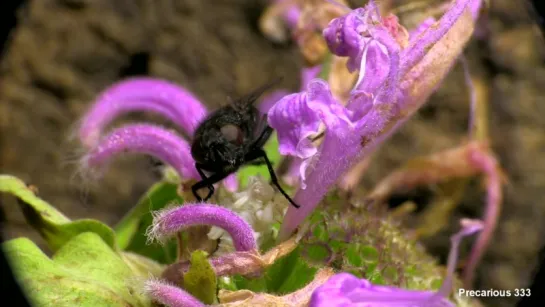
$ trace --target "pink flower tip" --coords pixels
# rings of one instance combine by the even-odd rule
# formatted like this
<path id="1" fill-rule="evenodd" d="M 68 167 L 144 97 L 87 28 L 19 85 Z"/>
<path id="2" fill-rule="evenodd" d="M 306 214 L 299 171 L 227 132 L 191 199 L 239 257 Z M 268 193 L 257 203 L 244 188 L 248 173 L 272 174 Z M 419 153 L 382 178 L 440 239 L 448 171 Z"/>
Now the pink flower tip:
<path id="1" fill-rule="evenodd" d="M 144 285 L 144 289 L 145 293 L 153 299 L 153 300 L 169 307 L 202 307 L 207 306 L 201 302 L 197 299 L 182 289 L 168 283 L 159 280 L 151 279 L 146 281 Z"/>
<path id="2" fill-rule="evenodd" d="M 182 230 L 195 225 L 207 225 L 216 226 L 225 230 L 232 238 L 234 247 L 238 251 L 253 251 L 258 249 L 253 230 L 249 224 L 234 212 L 226 208 L 217 205 L 200 203 L 202 204 L 185 204 L 176 208 L 159 211 L 154 213 L 154 218 L 152 224 L 147 232 L 148 240 L 151 241 L 155 240 L 162 241 Z"/>

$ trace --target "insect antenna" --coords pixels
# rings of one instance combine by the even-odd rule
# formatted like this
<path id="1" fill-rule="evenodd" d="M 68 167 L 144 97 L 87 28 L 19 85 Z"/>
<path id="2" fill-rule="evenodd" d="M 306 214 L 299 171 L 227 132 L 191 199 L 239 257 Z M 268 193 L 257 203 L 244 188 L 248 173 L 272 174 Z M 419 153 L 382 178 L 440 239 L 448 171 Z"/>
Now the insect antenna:
<path id="1" fill-rule="evenodd" d="M 234 101 L 234 105 L 236 109 L 242 112 L 246 110 L 265 92 L 274 86 L 280 83 L 283 79 L 283 77 L 277 77 L 277 78 L 255 89 L 248 94 Z"/>

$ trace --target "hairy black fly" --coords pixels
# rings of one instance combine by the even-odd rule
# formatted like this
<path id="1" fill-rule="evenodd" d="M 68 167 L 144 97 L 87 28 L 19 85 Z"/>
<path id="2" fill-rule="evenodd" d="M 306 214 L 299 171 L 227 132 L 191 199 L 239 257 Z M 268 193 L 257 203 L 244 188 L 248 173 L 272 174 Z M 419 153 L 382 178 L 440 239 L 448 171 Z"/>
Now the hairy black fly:
<path id="1" fill-rule="evenodd" d="M 192 192 L 199 201 L 203 200 L 197 191 L 202 188 L 207 187 L 209 191 L 204 201 L 208 200 L 214 192 L 213 184 L 217 183 L 236 171 L 245 164 L 260 165 L 266 164 L 271 177 L 271 181 L 290 202 L 294 207 L 300 208 L 287 194 L 282 188 L 279 183 L 271 163 L 263 148 L 274 130 L 267 123 L 266 115 L 261 115 L 259 111 L 254 105 L 255 101 L 267 90 L 279 82 L 281 77 L 256 89 L 249 94 L 234 101 L 230 104 L 219 109 L 208 116 L 199 126 L 196 130 L 191 148 L 191 153 L 196 163 L 196 168 L 203 179 L 192 186 Z M 205 171 L 211 174 L 206 176 Z"/>

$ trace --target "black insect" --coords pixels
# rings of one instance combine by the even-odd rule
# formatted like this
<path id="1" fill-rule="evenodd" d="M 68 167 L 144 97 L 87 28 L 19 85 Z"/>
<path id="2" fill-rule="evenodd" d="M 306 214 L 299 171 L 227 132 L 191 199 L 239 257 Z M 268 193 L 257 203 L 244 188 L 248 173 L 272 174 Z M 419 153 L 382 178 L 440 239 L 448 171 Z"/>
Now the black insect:
<path id="1" fill-rule="evenodd" d="M 209 191 L 204 201 L 209 199 L 214 192 L 213 184 L 217 183 L 236 171 L 242 166 L 247 164 L 256 165 L 266 164 L 271 177 L 271 181 L 290 202 L 294 207 L 300 208 L 287 194 L 282 188 L 279 183 L 271 163 L 263 148 L 274 130 L 267 124 L 266 115 L 262 115 L 254 105 L 255 101 L 267 90 L 279 82 L 281 77 L 256 89 L 249 94 L 234 101 L 210 114 L 199 126 L 196 130 L 191 148 L 191 153 L 196 163 L 196 168 L 203 179 L 192 186 L 193 193 L 199 201 L 203 200 L 198 193 L 199 189 L 207 187 Z M 206 176 L 205 171 L 211 174 Z"/>

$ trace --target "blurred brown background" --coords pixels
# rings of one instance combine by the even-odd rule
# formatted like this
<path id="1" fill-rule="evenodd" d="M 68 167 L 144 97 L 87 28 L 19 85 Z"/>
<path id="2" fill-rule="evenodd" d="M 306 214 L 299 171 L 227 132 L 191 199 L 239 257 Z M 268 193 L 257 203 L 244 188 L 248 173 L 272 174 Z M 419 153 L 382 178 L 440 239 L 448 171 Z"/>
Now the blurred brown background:
<path id="1" fill-rule="evenodd" d="M 227 95 L 237 96 L 279 75 L 284 76 L 284 86 L 292 90 L 298 89 L 299 69 L 302 63 L 294 43 L 274 44 L 265 39 L 258 29 L 257 21 L 267 1 L 243 0 L 157 0 L 37 0 L 24 2 L 17 12 L 17 25 L 11 32 L 1 59 L 0 110 L 0 127 L 2 134 L 2 149 L 0 153 L 0 171 L 18 176 L 39 188 L 39 195 L 72 218 L 93 217 L 113 225 L 157 178 L 145 157 L 130 157 L 117 160 L 99 182 L 85 182 L 74 176 L 79 149 L 77 143 L 67 140 L 76 122 L 100 91 L 115 81 L 128 76 L 146 74 L 172 80 L 194 92 L 210 109 L 223 104 Z M 545 73 L 543 41 L 524 8 L 513 0 L 493 0 L 479 30 L 480 38 L 471 42 L 466 54 L 471 64 L 471 73 L 479 77 L 489 90 L 491 143 L 511 181 L 506 187 L 501 221 L 492 245 L 478 271 L 478 288 L 508 289 L 524 288 L 531 280 L 544 239 L 545 205 L 544 201 L 545 173 L 545 126 L 544 115 Z M 468 97 L 460 65 L 456 66 L 444 84 L 428 103 L 379 153 L 362 184 L 368 188 L 410 157 L 433 152 L 460 144 L 467 135 Z M 452 219 L 451 227 L 426 241 L 429 250 L 444 259 L 448 250 L 448 238 L 461 216 L 478 217 L 482 214 L 484 195 L 477 180 Z M 3 204 L 8 220 L 6 232 L 8 237 L 24 235 L 40 242 L 39 236 L 28 228 L 14 203 L 6 200 Z M 488 306 L 513 306 L 517 298 L 486 298 Z M 425 197 L 405 195 L 407 199 L 411 198 L 425 206 Z M 146 115 L 138 114 L 127 118 L 157 120 Z M 395 7 L 410 2 L 398 0 L 392 1 Z M 366 1 L 351 1 L 360 7 Z"/>

